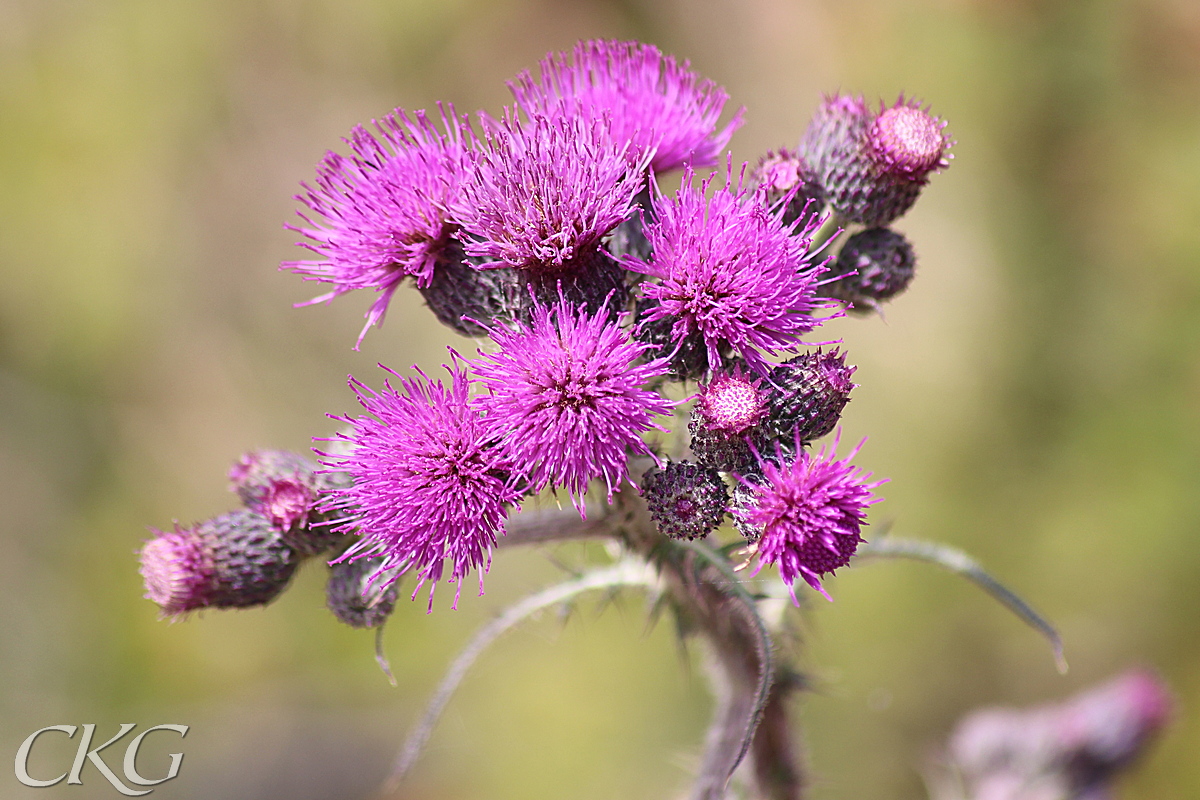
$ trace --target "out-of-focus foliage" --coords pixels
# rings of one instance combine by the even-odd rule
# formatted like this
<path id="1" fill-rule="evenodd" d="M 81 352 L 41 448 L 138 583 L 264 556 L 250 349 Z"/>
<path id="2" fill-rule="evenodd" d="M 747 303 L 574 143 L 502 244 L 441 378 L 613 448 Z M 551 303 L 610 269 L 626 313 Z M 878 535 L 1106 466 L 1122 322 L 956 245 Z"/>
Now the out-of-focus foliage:
<path id="1" fill-rule="evenodd" d="M 328 307 L 290 309 L 317 291 L 274 267 L 297 254 L 284 230 L 299 182 L 351 126 L 396 107 L 424 108 L 441 99 L 494 112 L 508 99 L 502 81 L 582 36 L 641 38 L 688 59 L 750 109 L 733 151 L 743 160 L 797 140 L 820 91 L 916 92 L 950 121 L 957 158 L 898 227 L 915 243 L 920 266 L 912 290 L 887 308 L 887 319 L 843 320 L 831 327 L 860 367 L 843 440 L 871 436 L 859 463 L 892 480 L 872 515 L 903 533 L 962 546 L 1062 627 L 1073 672 L 1060 679 L 1041 640 L 969 587 L 921 565 L 871 562 L 830 582 L 836 603 L 814 602 L 805 635 L 815 692 L 802 699 L 817 798 L 920 798 L 919 764 L 961 713 L 979 704 L 1045 702 L 1138 661 L 1159 667 L 1181 697 L 1182 719 L 1123 792 L 1125 797 L 1182 797 L 1200 793 L 1200 631 L 1200 8 L 1189 0 L 1000 1 L 584 0 L 305 0 L 6 0 L 0 3 L 0 441 L 0 751 L 12 754 L 26 734 L 49 724 L 189 723 L 181 777 L 157 789 L 156 798 L 315 798 L 364 796 L 456 646 L 500 605 L 560 574 L 538 553 L 501 553 L 485 598 L 465 597 L 458 612 L 402 602 L 386 634 L 400 690 L 391 689 L 373 664 L 370 635 L 343 628 L 323 609 L 321 566 L 311 564 L 274 607 L 161 624 L 142 592 L 133 554 L 148 523 L 192 522 L 234 507 L 222 475 L 241 452 L 261 445 L 302 450 L 353 405 L 345 374 L 372 375 L 375 363 L 438 365 L 451 336 L 405 291 L 359 353 L 350 350 L 370 298 L 349 296 Z M 631 597 L 597 617 L 594 606 L 522 629 L 488 655 L 452 706 L 407 797 L 519 798 L 664 797 L 683 785 L 708 711 L 702 676 L 678 657 L 667 624 L 648 631 L 641 600 Z M 93 771 L 84 788 L 27 789 L 0 777 L 3 797 L 110 797 L 113 790 Z M 30 770 L 49 776 L 75 749 L 42 743 Z M 583 554 L 567 547 L 556 554 L 569 565 Z"/>

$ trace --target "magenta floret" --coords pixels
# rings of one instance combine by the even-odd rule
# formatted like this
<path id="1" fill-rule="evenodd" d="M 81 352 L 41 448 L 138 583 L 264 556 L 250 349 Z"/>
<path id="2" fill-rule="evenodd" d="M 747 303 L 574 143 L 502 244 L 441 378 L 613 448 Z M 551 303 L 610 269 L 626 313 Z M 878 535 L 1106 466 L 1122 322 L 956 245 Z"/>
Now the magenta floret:
<path id="1" fill-rule="evenodd" d="M 647 323 L 667 318 L 672 323 L 671 336 L 677 343 L 699 334 L 706 346 L 709 370 L 719 366 L 722 347 L 729 346 L 761 375 L 769 368 L 762 355 L 795 349 L 804 337 L 824 320 L 813 314 L 823 302 L 815 299 L 816 281 L 825 266 L 812 264 L 807 252 L 817 220 L 809 220 L 808 227 L 797 230 L 797 223 L 783 224 L 779 209 L 772 211 L 757 201 L 740 179 L 734 184 L 731 166 L 727 165 L 724 184 L 709 192 L 719 175 L 714 175 L 697 186 L 691 170 L 685 171 L 683 184 L 673 197 L 657 196 L 655 202 L 656 220 L 646 223 L 646 234 L 654 254 L 649 262 L 628 258 L 625 266 L 658 279 L 642 284 L 643 295 L 659 303 L 647 316 Z"/>
<path id="2" fill-rule="evenodd" d="M 689 165 L 700 167 L 715 165 L 735 130 L 742 124 L 744 109 L 740 109 L 726 125 L 718 130 L 718 123 L 728 96 L 722 88 L 692 72 L 688 61 L 678 62 L 652 45 L 629 41 L 592 40 L 579 42 L 571 53 L 550 53 L 540 63 L 540 77 L 536 80 L 530 71 L 523 72 L 509 84 L 520 108 L 530 115 L 559 116 L 584 115 L 589 121 L 605 116 L 611 119 L 614 139 L 633 142 L 641 151 L 653 153 L 652 168 L 659 173 Z"/>
<path id="3" fill-rule="evenodd" d="M 380 294 L 368 311 L 359 343 L 369 328 L 382 320 L 393 293 L 406 277 L 412 276 L 420 286 L 427 286 L 455 228 L 446 211 L 458 188 L 465 152 L 461 124 L 451 107 L 442 111 L 443 134 L 422 110 L 410 116 L 400 109 L 374 123 L 374 131 L 357 125 L 346 140 L 352 155 L 329 152 L 318 166 L 315 186 L 303 184 L 304 193 L 295 197 L 310 210 L 298 213 L 306 225 L 287 227 L 303 234 L 309 240 L 298 243 L 320 256 L 319 260 L 284 262 L 282 266 L 309 279 L 333 285 L 331 291 L 309 302 L 323 302 L 356 289 L 372 289 Z"/>
<path id="4" fill-rule="evenodd" d="M 640 435 L 657 426 L 653 417 L 671 413 L 673 403 L 643 385 L 668 370 L 663 359 L 639 363 L 646 346 L 632 341 L 605 310 L 591 314 L 561 299 L 554 306 L 535 305 L 530 326 L 491 331 L 499 350 L 494 353 L 482 353 L 472 367 L 490 392 L 477 398 L 478 406 L 484 411 L 486 427 L 500 444 L 514 471 L 525 475 L 534 493 L 550 485 L 565 487 L 582 514 L 582 497 L 591 479 L 603 479 L 610 497 L 616 486 L 627 477 L 628 453 L 649 453 Z"/>
<path id="5" fill-rule="evenodd" d="M 733 512 L 745 528 L 757 532 L 755 544 L 760 566 L 775 564 L 795 599 L 794 582 L 799 577 L 828 598 L 819 578 L 847 564 L 862 540 L 860 533 L 865 521 L 867 507 L 881 499 L 871 492 L 884 481 L 867 482 L 872 477 L 849 464 L 861 447 L 861 443 L 843 460 L 836 459 L 836 442 L 814 454 L 804 451 L 798 438 L 795 454 L 786 454 L 777 446 L 775 457 L 761 459 L 762 476 L 742 480 L 750 499 Z"/>
<path id="6" fill-rule="evenodd" d="M 383 557 L 381 572 L 398 568 L 390 580 L 411 569 L 419 574 L 413 597 L 426 581 L 431 582 L 429 604 L 446 562 L 450 563 L 450 580 L 457 584 L 456 605 L 464 578 L 473 570 L 480 570 L 480 593 L 496 537 L 503 534 L 508 504 L 519 497 L 510 485 L 500 450 L 494 445 L 478 413 L 468 400 L 469 379 L 458 367 L 447 367 L 452 379 L 448 386 L 423 374 L 409 379 L 389 370 L 400 381 L 398 390 L 387 381 L 379 392 L 352 378 L 351 385 L 370 416 L 343 418 L 353 429 L 337 437 L 350 446 L 347 455 L 326 455 L 325 465 L 350 474 L 353 485 L 333 491 L 329 506 L 343 509 L 347 516 L 340 528 L 362 535 L 360 540 L 342 558 Z"/>
<path id="7" fill-rule="evenodd" d="M 568 270 L 593 256 L 607 233 L 634 213 L 636 196 L 643 184 L 646 158 L 628 144 L 614 140 L 605 121 L 589 121 L 579 117 L 548 118 L 540 115 L 522 124 L 511 112 L 501 121 L 482 118 L 482 141 L 478 142 L 470 178 L 463 182 L 453 212 L 463 229 L 461 236 L 466 254 L 490 260 L 480 268 L 510 266 L 534 272 L 551 273 Z"/>

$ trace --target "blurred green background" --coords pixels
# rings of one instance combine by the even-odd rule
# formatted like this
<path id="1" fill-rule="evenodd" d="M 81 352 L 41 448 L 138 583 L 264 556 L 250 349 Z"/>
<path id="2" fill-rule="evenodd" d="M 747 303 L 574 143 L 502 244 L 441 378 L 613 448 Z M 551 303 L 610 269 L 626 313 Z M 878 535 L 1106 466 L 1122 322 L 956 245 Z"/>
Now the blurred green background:
<path id="1" fill-rule="evenodd" d="M 822 90 L 919 95 L 950 122 L 957 158 L 898 227 L 917 243 L 920 279 L 878 319 L 839 321 L 829 335 L 845 338 L 861 384 L 845 416 L 846 440 L 871 437 L 858 462 L 891 480 L 873 516 L 901 533 L 965 547 L 1061 627 L 1073 670 L 1060 678 L 1042 641 L 970 586 L 921 564 L 873 563 L 845 572 L 806 618 L 807 664 L 817 685 L 801 706 L 816 798 L 921 798 L 920 766 L 962 713 L 980 704 L 1026 704 L 1053 699 L 1135 663 L 1158 667 L 1176 690 L 1182 710 L 1174 729 L 1122 788 L 1121 798 L 1200 797 L 1200 516 L 1200 5 L 1191 0 L 923 0 L 565 0 L 0 0 L 0 538 L 0 755 L 9 758 L 27 734 L 44 725 L 97 723 L 106 739 L 118 722 L 191 724 L 180 778 L 156 789 L 155 798 L 353 798 L 367 796 L 454 650 L 503 604 L 562 575 L 540 552 L 499 553 L 484 597 L 465 596 L 458 611 L 402 603 L 386 634 L 400 690 L 390 688 L 373 662 L 371 635 L 341 628 L 323 608 L 322 568 L 311 564 L 272 608 L 162 623 L 142 593 L 134 555 L 149 526 L 200 520 L 235 506 L 223 474 L 242 451 L 263 445 L 303 450 L 353 406 L 347 372 L 378 382 L 376 363 L 437 367 L 453 335 L 436 324 L 412 291 L 399 294 L 386 325 L 351 351 L 369 296 L 293 311 L 316 288 L 274 268 L 295 256 L 291 194 L 351 126 L 400 106 L 498 110 L 508 97 L 502 81 L 581 37 L 641 38 L 687 59 L 749 109 L 732 146 L 739 161 L 797 140 Z M 709 703 L 701 669 L 677 650 L 668 624 L 649 629 L 639 597 L 599 613 L 590 601 L 565 622 L 553 616 L 518 630 L 488 654 L 452 704 L 404 798 L 663 798 L 681 793 L 698 751 Z M 0 774 L 2 798 L 102 798 L 117 794 L 88 766 L 84 786 L 31 790 Z M 41 739 L 30 770 L 54 776 L 75 747 Z M 147 749 L 148 773 L 179 747 L 167 736 Z M 583 553 L 565 547 L 554 555 L 572 565 Z"/>

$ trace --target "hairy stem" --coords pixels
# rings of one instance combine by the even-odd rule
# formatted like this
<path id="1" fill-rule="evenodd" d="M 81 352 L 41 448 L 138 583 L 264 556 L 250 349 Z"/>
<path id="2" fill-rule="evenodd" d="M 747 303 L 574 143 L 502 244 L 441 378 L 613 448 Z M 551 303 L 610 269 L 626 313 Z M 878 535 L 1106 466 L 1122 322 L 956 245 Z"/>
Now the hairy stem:
<path id="1" fill-rule="evenodd" d="M 756 604 L 724 557 L 702 542 L 666 542 L 656 530 L 643 505 L 636 497 L 618 496 L 617 507 L 624 515 L 623 536 L 628 546 L 658 566 L 682 628 L 702 634 L 711 649 L 716 706 L 706 739 L 700 767 L 689 796 L 694 800 L 720 800 L 725 797 L 731 777 L 748 752 L 754 755 L 755 796 L 781 800 L 800 800 L 804 783 L 802 768 L 792 748 L 786 697 L 792 685 L 776 685 L 772 638 L 758 612 Z"/>
<path id="2" fill-rule="evenodd" d="M 612 537 L 614 533 L 612 514 L 605 509 L 591 509 L 587 520 L 581 518 L 579 512 L 573 509 L 540 510 L 520 513 L 509 518 L 506 524 L 506 534 L 497 540 L 497 547 L 508 547 L 591 538 Z"/>

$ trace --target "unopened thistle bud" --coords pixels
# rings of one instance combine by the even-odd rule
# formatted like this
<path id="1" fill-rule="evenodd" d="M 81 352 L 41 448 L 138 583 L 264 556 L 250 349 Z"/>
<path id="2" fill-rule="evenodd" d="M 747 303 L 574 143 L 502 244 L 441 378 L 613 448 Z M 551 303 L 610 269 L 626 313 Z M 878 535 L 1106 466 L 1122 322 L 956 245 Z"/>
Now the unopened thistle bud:
<path id="1" fill-rule="evenodd" d="M 717 374 L 701 391 L 689 422 L 690 444 L 693 453 L 702 464 L 721 470 L 739 472 L 754 462 L 751 441 L 761 446 L 761 432 L 758 427 L 767 412 L 768 400 L 760 380 L 744 373 L 736 364 L 733 369 Z"/>
<path id="2" fill-rule="evenodd" d="M 260 450 L 246 453 L 230 470 L 231 487 L 240 497 L 248 509 L 267 518 L 274 527 L 284 534 L 291 545 L 306 555 L 312 555 L 323 551 L 342 539 L 341 535 L 329 531 L 320 512 L 316 508 L 321 494 L 332 488 L 338 477 L 317 472 L 318 465 L 299 454 L 278 450 Z"/>
<path id="3" fill-rule="evenodd" d="M 300 560 L 300 556 L 288 543 L 284 535 L 265 516 L 246 510 L 237 510 L 188 528 L 178 527 L 173 532 L 161 532 L 144 546 L 141 553 L 141 570 L 147 590 L 146 597 L 158 604 L 165 616 L 177 615 L 203 607 L 238 608 L 263 605 L 271 601 L 286 587 Z"/>
<path id="4" fill-rule="evenodd" d="M 662 470 L 652 469 L 643 480 L 642 493 L 659 531 L 670 538 L 692 540 L 705 537 L 720 525 L 727 510 L 728 492 L 726 485 L 716 470 L 685 461 L 668 463 Z"/>
<path id="5" fill-rule="evenodd" d="M 845 220 L 871 226 L 885 225 L 911 209 L 932 171 L 949 166 L 947 151 L 952 142 L 944 131 L 945 123 L 902 96 L 894 106 L 874 115 L 860 98 L 837 96 L 825 100 L 814 116 L 802 142 L 802 153 L 813 166 L 831 206 Z"/>
<path id="6" fill-rule="evenodd" d="M 844 355 L 836 349 L 825 352 L 819 349 L 786 361 L 772 369 L 770 380 L 780 390 L 772 393 L 768 417 L 764 424 L 772 437 L 788 443 L 796 439 L 802 442 L 809 442 L 826 435 L 834 429 L 854 387 L 851 377 L 857 367 L 846 365 Z"/>
<path id="7" fill-rule="evenodd" d="M 895 177 L 924 182 L 929 172 L 949 166 L 948 150 L 952 142 L 944 131 L 946 123 L 930 114 L 913 101 L 901 97 L 893 107 L 885 109 L 876 117 L 866 138 L 867 151 L 880 170 Z"/>
<path id="8" fill-rule="evenodd" d="M 820 213 L 824 205 L 824 192 L 813 169 L 797 154 L 782 148 L 777 152 L 771 151 L 763 156 L 751 177 L 768 206 L 773 206 L 788 197 L 782 220 L 788 224 L 804 216 L 814 216 Z"/>
<path id="9" fill-rule="evenodd" d="M 871 228 L 851 236 L 842 247 L 830 272 L 823 276 L 826 280 L 818 289 L 818 294 L 843 301 L 858 310 L 876 309 L 880 303 L 904 291 L 914 276 L 916 259 L 912 246 L 904 236 L 888 228 Z"/>
<path id="10" fill-rule="evenodd" d="M 385 558 L 364 558 L 349 562 L 339 562 L 331 566 L 326 591 L 328 608 L 341 622 L 355 628 L 373 628 L 382 624 L 393 611 L 398 597 L 399 582 L 395 578 L 396 569 L 384 570 Z"/>

